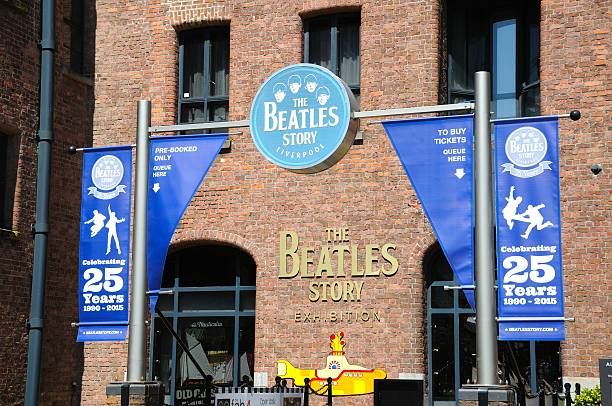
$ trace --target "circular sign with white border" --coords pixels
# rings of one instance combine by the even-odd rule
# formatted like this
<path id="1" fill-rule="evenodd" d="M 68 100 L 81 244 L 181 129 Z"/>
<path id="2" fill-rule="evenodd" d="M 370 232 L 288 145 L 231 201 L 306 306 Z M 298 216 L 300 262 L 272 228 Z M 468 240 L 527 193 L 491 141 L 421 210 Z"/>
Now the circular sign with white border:
<path id="1" fill-rule="evenodd" d="M 91 175 L 94 186 L 101 190 L 111 190 L 118 186 L 122 180 L 124 172 L 123 164 L 120 159 L 113 155 L 104 155 L 95 162 L 92 168 Z"/>
<path id="2" fill-rule="evenodd" d="M 507 158 L 515 165 L 521 167 L 529 167 L 537 164 L 545 157 L 547 150 L 547 140 L 543 133 L 537 128 L 529 126 L 525 126 L 514 130 L 508 137 L 505 144 L 505 150 Z"/>
<path id="3" fill-rule="evenodd" d="M 288 66 L 277 71 L 268 78 L 260 88 L 252 103 L 250 118 L 250 131 L 255 144 L 264 157 L 275 164 L 292 171 L 302 173 L 314 173 L 327 169 L 339 161 L 346 153 L 354 141 L 357 127 L 357 120 L 352 118 L 352 114 L 357 108 L 356 99 L 346 84 L 329 70 L 317 65 L 304 63 Z"/>

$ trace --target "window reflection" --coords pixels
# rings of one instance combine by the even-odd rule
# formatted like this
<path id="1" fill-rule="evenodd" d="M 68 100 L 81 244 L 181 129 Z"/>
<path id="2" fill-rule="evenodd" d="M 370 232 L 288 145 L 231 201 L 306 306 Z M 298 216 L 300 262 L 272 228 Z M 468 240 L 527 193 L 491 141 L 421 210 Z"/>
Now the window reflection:
<path id="1" fill-rule="evenodd" d="M 510 3 L 488 2 L 473 0 L 449 2 L 446 14 L 447 24 L 448 64 L 448 98 L 450 103 L 455 103 L 474 100 L 474 72 L 481 70 L 491 71 L 493 112 L 496 118 L 539 115 L 540 109 L 540 85 L 539 76 L 540 60 L 539 51 L 540 45 L 539 30 L 540 12 L 538 4 L 524 0 L 520 0 Z"/>
<path id="2" fill-rule="evenodd" d="M 233 384 L 233 333 L 234 317 L 218 317 L 216 318 L 190 318 L 181 320 L 179 329 L 183 340 L 192 356 L 193 360 L 180 348 L 178 352 L 179 366 L 177 381 L 182 385 L 191 382 L 204 380 L 202 373 L 213 376 L 213 383 L 229 385 Z"/>
<path id="3" fill-rule="evenodd" d="M 343 80 L 349 87 L 359 101 L 360 87 L 360 15 L 356 12 L 346 14 L 330 15 L 309 19 L 304 22 L 305 45 L 304 54 L 304 61 L 322 66 L 330 70 Z"/>
<path id="4" fill-rule="evenodd" d="M 229 31 L 228 27 L 213 27 L 186 31 L 179 33 L 179 71 L 178 118 L 179 124 L 187 124 L 218 121 L 227 121 L 229 106 L 229 54 L 230 50 Z M 185 131 L 185 133 L 197 133 L 208 132 L 202 130 Z M 222 132 L 221 128 L 213 132 Z"/>

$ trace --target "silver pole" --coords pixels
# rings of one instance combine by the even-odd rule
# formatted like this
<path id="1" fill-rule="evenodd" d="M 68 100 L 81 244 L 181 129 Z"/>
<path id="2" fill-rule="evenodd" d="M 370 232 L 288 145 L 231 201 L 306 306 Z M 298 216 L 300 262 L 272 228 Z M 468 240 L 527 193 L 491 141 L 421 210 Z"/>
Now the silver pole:
<path id="1" fill-rule="evenodd" d="M 149 137 L 149 128 L 151 120 L 151 103 L 147 100 L 138 101 L 137 121 L 136 170 L 133 234 L 132 267 L 129 328 L 128 361 L 127 382 L 143 382 L 145 378 L 146 340 L 146 327 L 145 323 L 147 307 L 146 292 L 147 288 L 146 259 L 147 202 L 149 155 L 150 144 Z"/>
<path id="2" fill-rule="evenodd" d="M 475 156 L 474 165 L 475 187 L 475 257 L 476 313 L 477 365 L 478 385 L 498 385 L 497 368 L 498 355 L 497 350 L 496 301 L 494 286 L 495 252 L 493 230 L 494 229 L 492 199 L 491 145 L 490 122 L 490 73 L 485 71 L 475 72 Z"/>

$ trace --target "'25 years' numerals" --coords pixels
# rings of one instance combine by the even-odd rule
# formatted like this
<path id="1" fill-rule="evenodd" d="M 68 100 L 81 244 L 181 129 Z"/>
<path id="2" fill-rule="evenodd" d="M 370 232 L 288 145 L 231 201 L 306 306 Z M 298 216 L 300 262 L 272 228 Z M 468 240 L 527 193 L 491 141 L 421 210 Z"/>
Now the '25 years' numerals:
<path id="1" fill-rule="evenodd" d="M 522 305 L 527 303 L 540 304 L 556 304 L 557 286 L 551 285 L 546 285 L 555 279 L 556 273 L 554 267 L 549 264 L 553 259 L 554 255 L 531 255 L 529 259 L 516 255 L 505 258 L 502 263 L 503 268 L 508 270 L 504 275 L 502 284 L 504 299 L 504 304 L 511 305 Z M 541 286 L 517 286 L 517 284 L 523 284 L 529 281 L 537 284 Z M 524 296 L 529 297 L 534 297 L 533 301 L 525 299 Z"/>

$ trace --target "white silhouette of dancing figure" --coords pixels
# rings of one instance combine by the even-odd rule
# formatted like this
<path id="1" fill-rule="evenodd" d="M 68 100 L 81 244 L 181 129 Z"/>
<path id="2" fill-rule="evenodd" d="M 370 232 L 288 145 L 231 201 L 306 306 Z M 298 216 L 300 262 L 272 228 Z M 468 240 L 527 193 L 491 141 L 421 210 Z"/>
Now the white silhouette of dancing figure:
<path id="1" fill-rule="evenodd" d="M 93 237 L 92 238 L 97 235 L 100 230 L 104 227 L 104 222 L 106 218 L 107 217 L 100 213 L 96 210 L 93 210 L 93 217 L 89 220 L 84 223 L 85 224 L 89 224 L 93 222 L 93 224 L 90 229 L 90 237 Z"/>
<path id="2" fill-rule="evenodd" d="M 110 205 L 108 207 L 109 219 L 105 226 L 108 230 L 107 244 L 107 248 L 106 255 L 110 254 L 111 244 L 111 240 L 114 240 L 116 248 L 119 255 L 121 252 L 117 234 L 116 225 L 125 221 L 125 218 L 118 219 L 115 212 L 112 211 Z"/>
<path id="3" fill-rule="evenodd" d="M 510 230 L 512 230 L 514 225 L 514 220 L 523 221 L 528 221 L 521 215 L 517 215 L 518 208 L 523 199 L 519 195 L 515 198 L 513 194 L 516 187 L 511 186 L 509 196 L 504 199 L 509 203 L 502 209 L 502 214 L 507 223 Z"/>
<path id="4" fill-rule="evenodd" d="M 521 215 L 526 221 L 530 223 L 524 234 L 520 235 L 527 240 L 533 228 L 536 227 L 538 231 L 548 227 L 553 226 L 553 223 L 549 221 L 543 223 L 544 219 L 539 210 L 545 207 L 544 203 L 536 206 L 529 205 L 526 211 Z"/>

